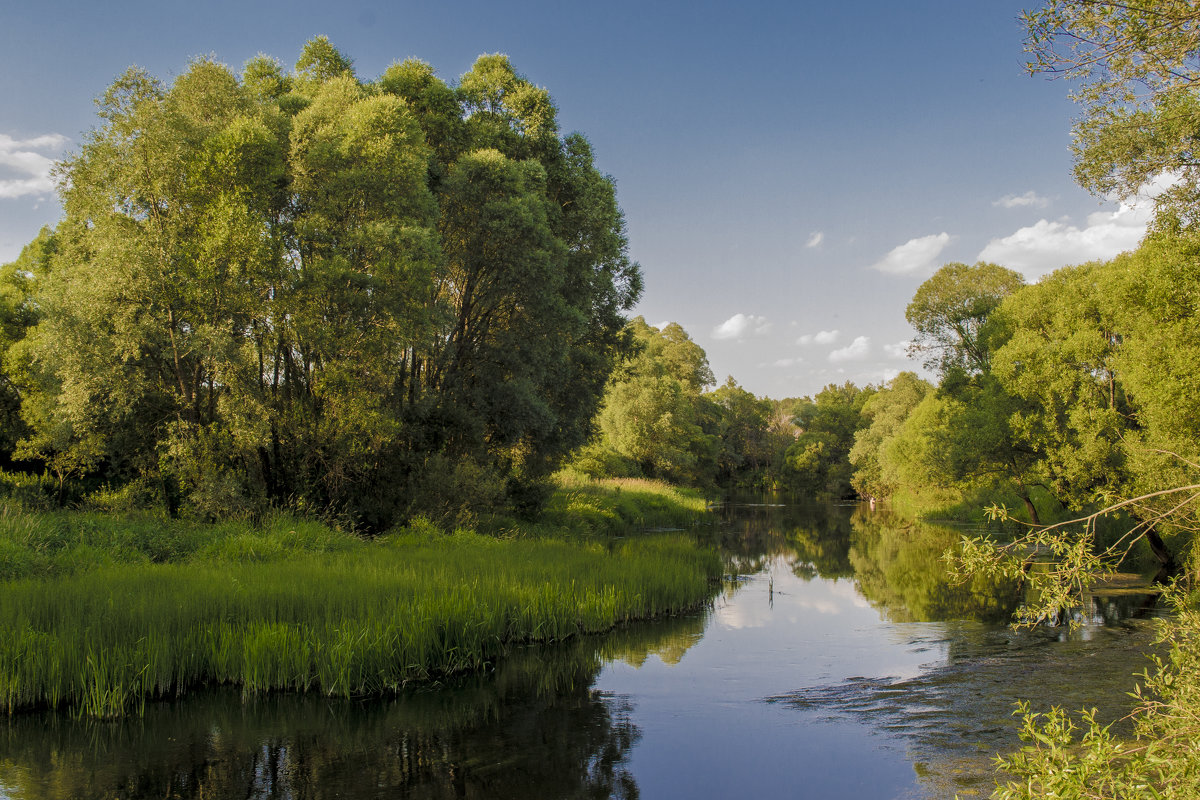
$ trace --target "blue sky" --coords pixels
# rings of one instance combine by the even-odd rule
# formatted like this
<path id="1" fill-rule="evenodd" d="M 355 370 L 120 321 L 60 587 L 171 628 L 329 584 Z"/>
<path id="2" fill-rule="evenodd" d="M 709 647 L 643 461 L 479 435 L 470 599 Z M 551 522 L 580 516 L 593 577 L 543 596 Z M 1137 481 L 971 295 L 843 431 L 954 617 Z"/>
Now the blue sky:
<path id="1" fill-rule="evenodd" d="M 315 2 L 0 2 L 0 264 L 60 213 L 45 170 L 96 124 L 93 101 L 124 68 L 137 63 L 167 82 L 186 68 L 189 57 L 210 54 L 236 68 L 260 51 L 291 65 L 307 39 L 322 33 L 355 61 L 360 77 L 375 78 L 393 61 L 416 55 L 453 83 L 482 52 L 506 52 L 520 72 L 552 92 L 564 131 L 584 132 L 593 143 L 600 168 L 615 177 L 634 256 L 646 275 L 646 293 L 636 310 L 653 324 L 677 320 L 707 351 L 719 381 L 729 374 L 754 393 L 778 397 L 812 394 L 829 382 L 877 383 L 912 365 L 902 351 L 910 335 L 903 311 L 917 286 L 943 262 L 989 259 L 1037 277 L 1058 266 L 1109 256 L 1135 245 L 1144 228 L 1147 202 L 1131 207 L 1089 196 L 1071 182 L 1069 86 L 1025 74 L 1019 11 L 1030 2 L 940 0 L 825 2 L 500 3 Z"/>

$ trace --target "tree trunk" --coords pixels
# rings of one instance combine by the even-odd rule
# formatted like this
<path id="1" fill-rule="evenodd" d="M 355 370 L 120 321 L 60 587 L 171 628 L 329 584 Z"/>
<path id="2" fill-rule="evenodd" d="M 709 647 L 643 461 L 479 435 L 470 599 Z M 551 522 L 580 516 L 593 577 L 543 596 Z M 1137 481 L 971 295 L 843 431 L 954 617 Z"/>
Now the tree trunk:
<path id="1" fill-rule="evenodd" d="M 1021 486 L 1019 489 L 1019 495 L 1023 502 L 1029 515 L 1031 523 L 1036 526 L 1040 526 L 1041 524 L 1039 515 L 1025 487 Z"/>
<path id="2" fill-rule="evenodd" d="M 1155 582 L 1164 583 L 1179 573 L 1179 568 L 1173 554 L 1152 526 L 1145 532 L 1145 537 L 1155 558 L 1160 562 L 1161 568 L 1155 578 Z"/>

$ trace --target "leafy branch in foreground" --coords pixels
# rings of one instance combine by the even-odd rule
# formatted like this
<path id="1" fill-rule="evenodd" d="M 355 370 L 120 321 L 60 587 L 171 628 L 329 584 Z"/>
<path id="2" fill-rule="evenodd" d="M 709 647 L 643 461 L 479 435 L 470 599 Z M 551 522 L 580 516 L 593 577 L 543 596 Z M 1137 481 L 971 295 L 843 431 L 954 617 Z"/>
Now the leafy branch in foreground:
<path id="1" fill-rule="evenodd" d="M 1067 610 L 1080 605 L 1084 594 L 1098 583 L 1111 576 L 1137 543 L 1143 539 L 1151 540 L 1155 549 L 1162 548 L 1157 529 L 1163 523 L 1191 531 L 1196 528 L 1187 515 L 1200 497 L 1200 484 L 1191 484 L 1151 492 L 1111 504 L 1086 516 L 1044 526 L 1036 526 L 1017 520 L 1004 505 L 994 505 L 986 509 L 988 520 L 1016 523 L 1027 526 L 1024 533 L 1000 544 L 989 535 L 964 538 L 959 551 L 946 554 L 951 571 L 957 580 L 964 581 L 975 574 L 1013 579 L 1032 588 L 1031 597 L 1019 610 L 1018 625 L 1059 624 Z M 1096 549 L 1096 526 L 1100 519 L 1122 513 L 1131 515 L 1137 522 L 1112 544 L 1101 550 Z"/>
<path id="2" fill-rule="evenodd" d="M 1200 612 L 1184 581 L 1175 580 L 1162 591 L 1166 606 L 1175 613 L 1159 620 L 1158 653 L 1150 655 L 1150 667 L 1140 675 L 1140 683 L 1130 695 L 1137 705 L 1126 719 L 1133 723 L 1133 737 L 1124 737 L 1097 719 L 1096 709 L 1032 711 L 1028 703 L 1019 704 L 1014 713 L 1021 721 L 1022 750 L 995 759 L 997 768 L 1011 777 L 992 794 L 997 800 L 1147 798 L 1158 800 L 1200 797 L 1200 753 L 1193 744 L 1200 735 Z M 946 556 L 959 579 L 974 574 L 998 574 L 1024 581 L 1034 589 L 1016 624 L 1029 626 L 1062 621 L 1065 612 L 1081 603 L 1085 591 L 1112 573 L 1139 540 L 1154 536 L 1159 525 L 1194 533 L 1197 526 L 1196 502 L 1200 499 L 1200 484 L 1188 484 L 1155 491 L 1113 503 L 1087 516 L 1047 526 L 1028 526 L 1026 532 L 1001 545 L 988 537 L 966 538 L 959 553 Z M 1095 547 L 1097 521 L 1115 514 L 1126 514 L 1136 521 L 1115 543 L 1099 551 Z M 1006 507 L 994 506 L 987 511 L 991 519 L 1013 520 Z M 1174 453 L 1155 450 L 1194 468 L 1198 467 Z"/>
<path id="3" fill-rule="evenodd" d="M 1014 714 L 1023 717 L 1021 736 L 1026 746 L 1012 755 L 996 757 L 996 766 L 1014 779 L 997 788 L 993 796 L 999 800 L 1019 800 L 1050 797 L 1066 798 L 1183 800 L 1200 796 L 1200 754 L 1194 745 L 1200 734 L 1200 611 L 1189 607 L 1186 596 L 1177 586 L 1167 592 L 1168 603 L 1177 611 L 1175 616 L 1162 620 L 1158 643 L 1167 646 L 1166 656 L 1151 655 L 1152 668 L 1142 673 L 1142 684 L 1130 694 L 1138 703 L 1131 715 L 1134 725 L 1134 738 L 1127 740 L 1115 736 L 1110 726 L 1099 724 L 1093 711 L 1084 710 L 1074 716 L 1059 707 L 1040 713 L 1031 713 L 1028 704 L 1020 704 Z"/>

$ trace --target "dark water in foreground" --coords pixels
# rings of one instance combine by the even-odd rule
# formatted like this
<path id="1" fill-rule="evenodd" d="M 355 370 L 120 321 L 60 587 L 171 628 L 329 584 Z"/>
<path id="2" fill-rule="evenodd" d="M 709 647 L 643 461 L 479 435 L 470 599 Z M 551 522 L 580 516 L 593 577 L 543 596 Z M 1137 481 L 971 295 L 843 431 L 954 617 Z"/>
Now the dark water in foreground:
<path id="1" fill-rule="evenodd" d="M 216 690 L 148 706 L 144 717 L 112 723 L 78 722 L 61 715 L 39 714 L 0 720 L 0 798 L 700 798 L 742 795 L 796 798 L 902 798 L 987 796 L 993 783 L 989 756 L 1017 744 L 1011 712 L 1015 700 L 1100 708 L 1100 716 L 1115 720 L 1126 712 L 1134 673 L 1143 669 L 1153 626 L 1140 597 L 1096 598 L 1082 628 L 1071 635 L 1054 629 L 1014 634 L 1002 624 L 1016 599 L 1003 586 L 950 586 L 938 559 L 955 532 L 903 524 L 861 510 L 761 506 L 735 508 L 715 533 L 738 571 L 704 612 L 634 626 L 550 648 L 522 648 L 493 673 L 385 699 L 350 701 L 282 694 L 243 700 L 237 690 Z"/>

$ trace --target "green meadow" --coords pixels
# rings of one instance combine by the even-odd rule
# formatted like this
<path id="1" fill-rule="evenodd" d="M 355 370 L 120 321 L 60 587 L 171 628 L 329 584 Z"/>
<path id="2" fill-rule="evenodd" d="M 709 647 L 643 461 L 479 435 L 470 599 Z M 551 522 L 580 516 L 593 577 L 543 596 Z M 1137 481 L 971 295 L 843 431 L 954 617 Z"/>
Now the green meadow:
<path id="1" fill-rule="evenodd" d="M 10 713 L 43 706 L 68 708 L 79 715 L 110 717 L 140 710 L 148 699 L 178 695 L 203 684 L 235 684 L 248 693 L 290 689 L 350 697 L 391 692 L 414 682 L 491 666 L 515 643 L 558 640 L 607 630 L 625 621 L 681 611 L 705 602 L 722 570 L 718 556 L 684 532 L 638 532 L 638 528 L 692 525 L 702 517 L 705 502 L 697 495 L 645 481 L 619 484 L 565 479 L 542 521 L 525 526 L 511 520 L 483 520 L 487 534 L 461 529 L 447 533 L 420 519 L 380 537 L 366 539 L 311 521 L 279 516 L 260 523 L 213 524 L 80 511 L 36 513 L 5 508 L 0 520 L 0 701 Z"/>

